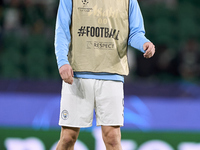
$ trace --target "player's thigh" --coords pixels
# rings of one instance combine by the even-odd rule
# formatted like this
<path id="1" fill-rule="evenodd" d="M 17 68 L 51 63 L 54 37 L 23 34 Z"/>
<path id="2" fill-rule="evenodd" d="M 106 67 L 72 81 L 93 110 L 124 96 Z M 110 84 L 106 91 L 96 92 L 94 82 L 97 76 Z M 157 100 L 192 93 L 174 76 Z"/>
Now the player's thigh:
<path id="1" fill-rule="evenodd" d="M 60 105 L 60 112 L 59 125 L 61 126 L 76 127 L 80 128 L 81 127 L 88 127 L 92 126 L 93 116 L 94 102 L 94 98 L 92 90 L 93 90 L 92 86 L 93 82 L 90 80 L 86 80 L 78 78 L 74 78 L 74 81 L 72 85 L 63 82 L 62 91 L 62 93 Z"/>
<path id="2" fill-rule="evenodd" d="M 123 84 L 122 82 L 112 81 L 100 81 L 99 88 L 98 86 L 98 91 L 96 94 L 96 106 L 95 104 L 96 115 L 97 125 L 100 126 L 102 125 L 107 126 L 123 126 L 124 120 L 124 99 Z"/>

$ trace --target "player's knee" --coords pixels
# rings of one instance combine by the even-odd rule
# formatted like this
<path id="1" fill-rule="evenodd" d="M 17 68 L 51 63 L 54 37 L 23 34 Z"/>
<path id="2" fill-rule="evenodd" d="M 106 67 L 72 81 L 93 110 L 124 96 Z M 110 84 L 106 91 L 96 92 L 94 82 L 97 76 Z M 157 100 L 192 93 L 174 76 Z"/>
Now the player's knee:
<path id="1" fill-rule="evenodd" d="M 121 138 L 121 134 L 119 132 L 113 131 L 109 131 L 109 132 L 103 135 L 103 139 L 106 145 L 108 145 L 112 147 L 116 147 L 116 146 L 120 145 Z"/>
<path id="2" fill-rule="evenodd" d="M 61 143 L 63 143 L 63 146 L 68 147 L 70 147 L 74 145 L 76 141 L 76 137 L 74 136 L 64 135 L 66 136 L 62 136 L 60 139 Z"/>

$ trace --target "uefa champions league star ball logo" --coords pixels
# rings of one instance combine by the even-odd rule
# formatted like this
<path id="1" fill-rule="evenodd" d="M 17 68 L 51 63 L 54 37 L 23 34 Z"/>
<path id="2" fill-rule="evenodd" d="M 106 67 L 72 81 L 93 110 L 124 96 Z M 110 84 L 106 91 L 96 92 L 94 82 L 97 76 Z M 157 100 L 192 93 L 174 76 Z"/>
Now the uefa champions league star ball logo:
<path id="1" fill-rule="evenodd" d="M 83 6 L 86 7 L 89 2 L 89 0 L 82 0 Z"/>
<path id="2" fill-rule="evenodd" d="M 61 118 L 64 120 L 67 120 L 69 118 L 69 114 L 67 110 L 63 110 L 61 114 Z"/>

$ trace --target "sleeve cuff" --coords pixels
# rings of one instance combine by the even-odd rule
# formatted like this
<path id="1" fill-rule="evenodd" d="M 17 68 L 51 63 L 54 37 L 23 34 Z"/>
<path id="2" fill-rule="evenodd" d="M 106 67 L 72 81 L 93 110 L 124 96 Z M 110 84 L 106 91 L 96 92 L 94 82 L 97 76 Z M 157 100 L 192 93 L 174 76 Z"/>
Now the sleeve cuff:
<path id="1" fill-rule="evenodd" d="M 70 64 L 69 61 L 65 60 L 62 60 L 58 62 L 58 69 L 62 66 L 66 64 Z"/>
<path id="2" fill-rule="evenodd" d="M 145 53 L 145 50 L 143 48 L 144 43 L 149 42 L 151 41 L 145 38 L 142 40 L 141 40 L 139 44 L 140 46 L 139 50 L 144 53 Z"/>

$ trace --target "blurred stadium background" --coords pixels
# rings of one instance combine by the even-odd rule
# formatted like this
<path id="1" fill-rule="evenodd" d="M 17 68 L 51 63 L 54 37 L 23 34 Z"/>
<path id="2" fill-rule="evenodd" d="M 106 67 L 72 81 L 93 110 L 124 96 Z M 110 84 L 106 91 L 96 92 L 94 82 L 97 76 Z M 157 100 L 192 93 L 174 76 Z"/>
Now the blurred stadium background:
<path id="1" fill-rule="evenodd" d="M 152 58 L 148 60 L 143 58 L 143 55 L 139 51 L 129 48 L 129 57 L 131 69 L 130 75 L 125 78 L 125 125 L 122 129 L 122 144 L 125 150 L 200 150 L 200 40 L 200 0 L 139 0 L 145 22 L 146 35 L 156 46 L 156 55 Z M 60 128 L 57 124 L 58 120 L 61 84 L 61 80 L 59 76 L 54 51 L 54 35 L 56 15 L 59 1 L 53 0 L 0 0 L 0 150 L 54 150 L 59 137 Z M 105 150 L 101 139 L 100 128 L 94 127 L 82 130 L 76 145 L 76 150 Z"/>

